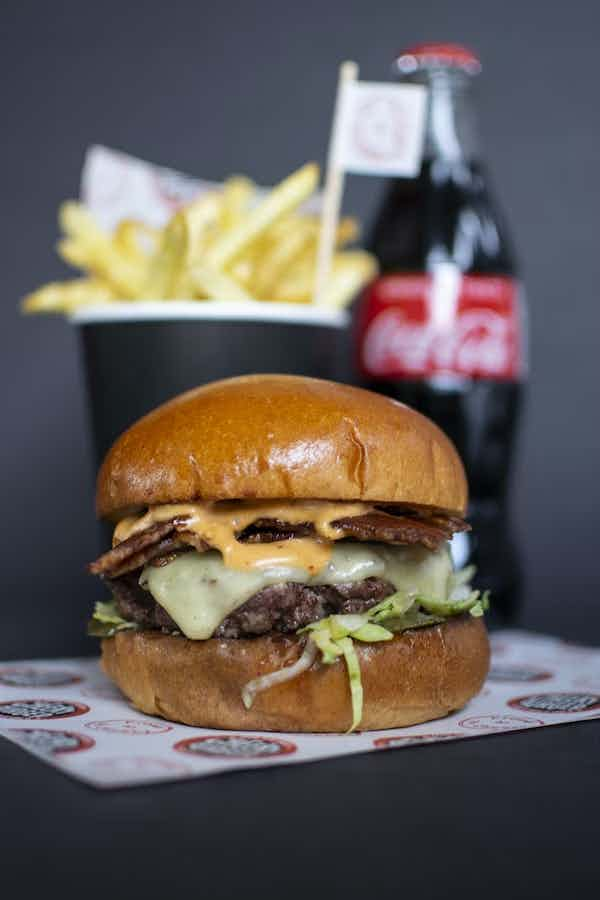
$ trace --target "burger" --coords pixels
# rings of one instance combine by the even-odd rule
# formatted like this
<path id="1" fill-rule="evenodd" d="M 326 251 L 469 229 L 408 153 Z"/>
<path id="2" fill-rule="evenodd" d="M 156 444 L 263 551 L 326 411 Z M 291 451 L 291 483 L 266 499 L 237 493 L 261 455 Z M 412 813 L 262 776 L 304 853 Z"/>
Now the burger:
<path id="1" fill-rule="evenodd" d="M 425 722 L 457 710 L 479 691 L 489 668 L 489 647 L 483 616 L 488 598 L 471 588 L 472 569 L 454 571 L 448 544 L 454 533 L 466 530 L 467 487 L 463 468 L 453 444 L 431 421 L 399 402 L 357 388 L 312 378 L 255 374 L 207 384 L 169 401 L 138 421 L 116 441 L 99 469 L 96 513 L 114 524 L 112 548 L 88 567 L 111 590 L 111 601 L 97 603 L 89 631 L 102 639 L 102 667 L 138 710 L 194 726 L 293 732 L 334 732 L 391 728 Z"/>

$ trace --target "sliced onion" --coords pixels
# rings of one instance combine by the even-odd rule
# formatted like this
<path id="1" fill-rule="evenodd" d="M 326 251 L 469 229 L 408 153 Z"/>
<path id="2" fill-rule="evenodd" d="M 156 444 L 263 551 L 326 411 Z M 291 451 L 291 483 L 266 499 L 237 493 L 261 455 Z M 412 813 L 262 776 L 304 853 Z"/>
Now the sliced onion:
<path id="1" fill-rule="evenodd" d="M 276 671 L 252 680 L 245 685 L 242 690 L 242 698 L 245 708 L 249 710 L 254 701 L 256 694 L 277 685 L 295 678 L 311 667 L 317 656 L 317 645 L 309 638 L 306 643 L 303 653 L 295 663 Z"/>

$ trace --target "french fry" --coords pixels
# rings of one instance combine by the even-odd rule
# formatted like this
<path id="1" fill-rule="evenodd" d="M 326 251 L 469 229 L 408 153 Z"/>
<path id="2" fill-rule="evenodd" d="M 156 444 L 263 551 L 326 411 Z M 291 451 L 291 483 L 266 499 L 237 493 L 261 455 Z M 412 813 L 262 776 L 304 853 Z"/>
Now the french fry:
<path id="1" fill-rule="evenodd" d="M 269 253 L 262 257 L 252 284 L 257 296 L 268 299 L 284 276 L 285 273 L 311 244 L 314 240 L 314 235 L 309 223 L 298 222 L 293 229 L 289 229 L 273 247 Z"/>
<path id="2" fill-rule="evenodd" d="M 142 265 L 147 262 L 150 255 L 156 251 L 160 241 L 160 231 L 142 222 L 127 219 L 122 221 L 117 225 L 113 237 L 113 243 L 116 249 L 136 263 Z"/>
<path id="3" fill-rule="evenodd" d="M 346 306 L 364 285 L 376 275 L 378 267 L 374 257 L 364 251 L 358 250 L 335 254 L 333 257 L 330 275 L 325 288 L 324 297 L 324 306 L 332 308 L 342 308 Z"/>
<path id="4" fill-rule="evenodd" d="M 107 236 L 99 227 L 93 218 L 83 205 L 75 201 L 66 201 L 59 207 L 59 224 L 66 235 L 74 239 L 80 239 L 89 242 L 101 242 L 110 240 Z"/>
<path id="5" fill-rule="evenodd" d="M 166 299 L 176 296 L 180 281 L 187 248 L 187 228 L 184 215 L 179 211 L 171 219 L 163 231 L 160 245 L 156 253 L 151 260 L 146 272 L 138 294 L 139 298 Z"/>
<path id="6" fill-rule="evenodd" d="M 338 225 L 336 237 L 336 246 L 340 248 L 350 243 L 356 242 L 360 236 L 360 226 L 357 220 L 353 217 L 345 217 L 340 220 Z"/>
<path id="7" fill-rule="evenodd" d="M 264 252 L 262 247 L 254 245 L 232 264 L 227 268 L 229 273 L 240 285 L 251 293 L 255 293 L 255 283 L 256 273 Z"/>
<path id="8" fill-rule="evenodd" d="M 21 303 L 21 310 L 26 313 L 63 313 L 67 314 L 82 306 L 115 301 L 114 295 L 105 283 L 91 278 L 80 278 L 67 281 L 50 283 L 31 293 L 24 298 Z"/>
<path id="9" fill-rule="evenodd" d="M 308 163 L 278 184 L 237 226 L 224 234 L 210 249 L 207 254 L 206 262 L 214 268 L 222 269 L 242 253 L 244 249 L 271 225 L 302 203 L 318 187 L 319 169 L 315 163 Z"/>
<path id="10" fill-rule="evenodd" d="M 152 261 L 145 284 L 145 295 L 161 298 L 185 297 L 193 293 L 193 283 L 189 274 L 190 267 L 201 261 L 212 231 L 217 226 L 222 206 L 222 200 L 218 194 L 211 192 L 178 211 L 171 219 L 163 233 L 163 241 Z"/>
<path id="11" fill-rule="evenodd" d="M 297 262 L 295 266 L 285 273 L 272 292 L 270 299 L 277 302 L 292 303 L 311 303 L 314 284 L 314 259 L 305 256 Z"/>
<path id="12" fill-rule="evenodd" d="M 58 218 L 64 234 L 56 246 L 63 260 L 84 272 L 84 278 L 49 284 L 26 297 L 21 305 L 25 312 L 69 312 L 83 305 L 121 300 L 163 299 L 226 300 L 247 301 L 258 300 L 312 304 L 320 223 L 316 216 L 298 210 L 317 186 L 319 174 L 317 164 L 310 163 L 297 170 L 256 202 L 257 189 L 251 180 L 239 175 L 225 181 L 221 190 L 213 190 L 179 209 L 160 230 L 133 219 L 122 220 L 111 235 L 105 232 L 82 205 L 73 201 L 62 204 Z M 360 235 L 357 219 L 346 217 L 339 222 L 336 235 L 336 248 L 324 300 L 333 309 L 346 305 L 376 270 L 374 260 L 365 252 L 341 250 Z"/>
<path id="13" fill-rule="evenodd" d="M 59 221 L 69 240 L 60 242 L 58 249 L 63 258 L 100 279 L 106 281 L 112 290 L 126 300 L 138 295 L 143 285 L 144 267 L 133 262 L 116 248 L 111 237 L 105 234 L 97 225 L 92 217 L 82 205 L 71 201 L 64 202 L 59 211 Z"/>
<path id="14" fill-rule="evenodd" d="M 247 301 L 255 299 L 247 291 L 243 289 L 235 279 L 222 272 L 203 265 L 196 265 L 189 273 L 190 280 L 195 289 L 207 299 L 214 299 L 238 301 Z"/>
<path id="15" fill-rule="evenodd" d="M 239 225 L 255 191 L 255 186 L 251 180 L 243 176 L 235 176 L 226 180 L 223 187 L 220 220 L 220 227 L 225 231 Z"/>
<path id="16" fill-rule="evenodd" d="M 297 228 L 300 224 L 309 227 L 316 243 L 318 239 L 320 228 L 320 221 L 318 217 L 306 215 L 291 215 L 284 218 L 270 228 L 268 234 L 273 240 L 278 240 Z M 348 216 L 341 219 L 338 225 L 336 235 L 336 247 L 340 248 L 359 239 L 360 233 L 360 227 L 356 218 Z"/>
<path id="17" fill-rule="evenodd" d="M 373 278 L 377 271 L 377 262 L 368 252 L 356 250 L 336 253 L 333 258 L 330 275 L 326 288 L 324 305 L 333 308 L 342 308 L 348 305 L 360 289 Z M 311 303 L 314 289 L 315 265 L 314 258 L 304 258 L 283 276 L 273 293 L 272 299 L 278 302 L 301 303 Z"/>
<path id="18" fill-rule="evenodd" d="M 271 299 L 271 294 L 277 290 L 277 284 L 285 282 L 286 273 L 301 261 L 302 256 L 306 255 L 305 266 L 305 280 L 301 287 L 293 288 L 289 296 L 302 297 L 292 302 L 306 302 L 310 300 L 307 284 L 310 276 L 308 266 L 313 268 L 316 264 L 316 255 L 319 225 L 318 219 L 285 219 L 281 224 L 279 240 L 269 253 L 260 259 L 258 273 L 252 284 L 255 294 L 263 299 Z M 359 234 L 359 228 L 357 220 L 351 217 L 346 217 L 339 222 L 336 238 L 336 246 L 341 247 L 348 243 L 356 240 Z"/>
<path id="19" fill-rule="evenodd" d="M 213 234 L 218 232 L 220 219 L 223 208 L 223 198 L 214 191 L 204 195 L 197 200 L 182 208 L 175 216 L 183 223 L 185 245 L 184 264 L 190 265 L 201 258 L 207 247 Z"/>
<path id="20" fill-rule="evenodd" d="M 57 243 L 56 248 L 59 255 L 67 264 L 75 268 L 85 269 L 90 257 L 89 248 L 74 239 L 68 238 L 64 238 Z"/>

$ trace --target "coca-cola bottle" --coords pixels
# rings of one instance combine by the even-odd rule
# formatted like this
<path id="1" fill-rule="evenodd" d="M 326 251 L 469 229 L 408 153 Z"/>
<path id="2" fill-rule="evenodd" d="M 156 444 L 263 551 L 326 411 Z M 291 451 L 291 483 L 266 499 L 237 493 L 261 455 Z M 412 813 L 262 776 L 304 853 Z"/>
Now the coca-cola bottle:
<path id="1" fill-rule="evenodd" d="M 413 48 L 399 56 L 394 67 L 402 80 L 425 85 L 428 92 L 423 161 L 417 178 L 398 178 L 389 182 L 368 243 L 380 262 L 381 274 L 366 291 L 357 307 L 357 346 L 361 383 L 409 404 L 435 420 L 454 441 L 465 464 L 470 488 L 469 518 L 474 528 L 467 538 L 459 534 L 452 547 L 456 563 L 474 562 L 478 568 L 476 581 L 493 592 L 493 608 L 508 618 L 520 604 L 520 562 L 510 532 L 507 497 L 525 369 L 523 315 L 523 298 L 504 221 L 489 193 L 488 175 L 482 163 L 477 137 L 472 90 L 473 77 L 481 69 L 476 55 L 460 46 L 432 44 Z"/>

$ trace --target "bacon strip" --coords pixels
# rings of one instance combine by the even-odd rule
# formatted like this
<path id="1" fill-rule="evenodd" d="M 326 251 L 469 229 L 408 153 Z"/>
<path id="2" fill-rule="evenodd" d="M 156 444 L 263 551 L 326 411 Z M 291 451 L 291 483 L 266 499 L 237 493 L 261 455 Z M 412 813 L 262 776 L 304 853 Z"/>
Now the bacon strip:
<path id="1" fill-rule="evenodd" d="M 88 570 L 95 575 L 104 575 L 122 570 L 126 561 L 143 553 L 146 549 L 154 546 L 174 532 L 175 528 L 173 521 L 162 523 L 158 523 L 143 531 L 135 534 L 115 546 L 89 565 Z"/>
<path id="2" fill-rule="evenodd" d="M 435 550 L 452 536 L 453 532 L 468 530 L 469 526 L 462 519 L 437 511 L 425 513 L 417 510 L 402 510 L 398 507 L 393 510 L 380 510 L 359 516 L 342 518 L 331 523 L 342 531 L 343 536 L 362 541 L 370 541 L 394 544 L 420 544 L 431 550 Z M 197 535 L 185 530 L 186 522 L 175 520 L 156 524 L 120 543 L 89 565 L 88 569 L 93 574 L 112 578 L 116 578 L 142 567 L 150 562 L 159 565 L 167 561 L 172 554 L 192 547 L 201 552 L 208 550 L 210 546 Z M 254 543 L 270 542 L 314 535 L 314 527 L 309 523 L 294 525 L 276 520 L 259 519 L 238 536 L 239 540 Z"/>
<path id="3" fill-rule="evenodd" d="M 89 565 L 88 569 L 92 574 L 115 578 L 142 567 L 147 563 L 162 557 L 167 557 L 177 551 L 191 547 L 201 552 L 208 549 L 208 545 L 197 535 L 188 531 L 178 532 L 178 528 L 185 528 L 184 524 L 178 524 L 173 520 L 165 523 L 158 523 L 118 544 Z"/>
<path id="4" fill-rule="evenodd" d="M 360 541 L 373 541 L 394 544 L 421 544 L 431 550 L 436 550 L 444 542 L 450 538 L 454 529 L 451 525 L 437 519 L 433 522 L 406 516 L 394 516 L 384 512 L 377 512 L 360 516 L 343 518 L 335 521 L 332 525 L 341 529 L 345 535 Z"/>

